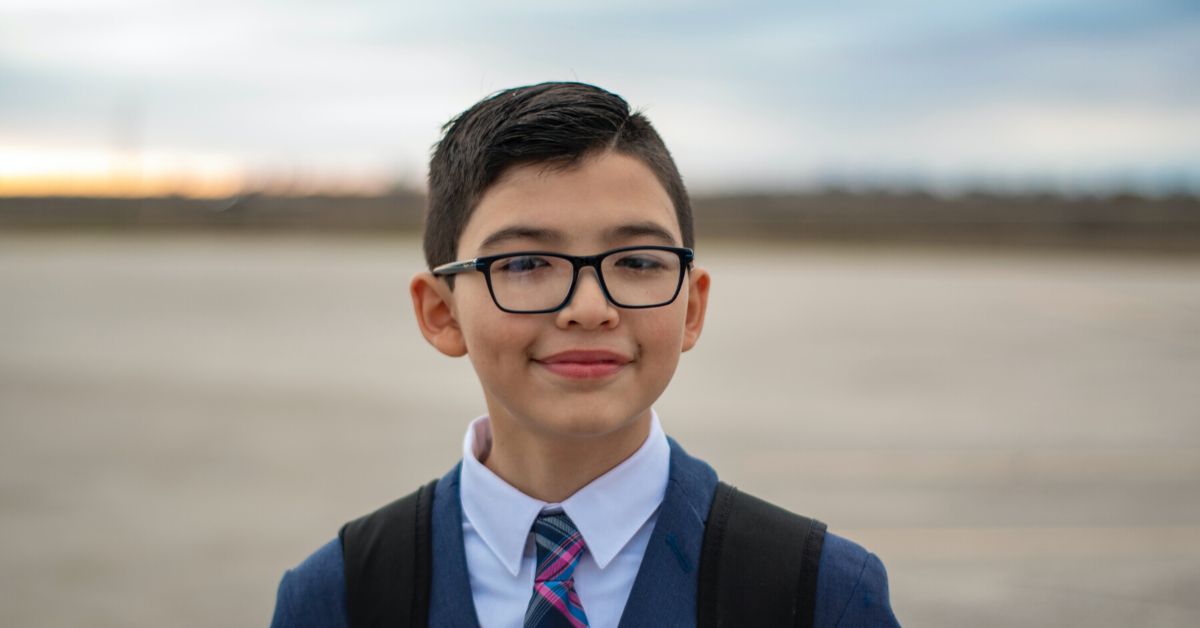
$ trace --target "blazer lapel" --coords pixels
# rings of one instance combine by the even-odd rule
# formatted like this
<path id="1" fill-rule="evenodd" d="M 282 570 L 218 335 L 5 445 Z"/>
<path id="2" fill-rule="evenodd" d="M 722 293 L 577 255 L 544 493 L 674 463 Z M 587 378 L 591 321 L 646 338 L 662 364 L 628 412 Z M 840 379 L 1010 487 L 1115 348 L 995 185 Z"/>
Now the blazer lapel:
<path id="1" fill-rule="evenodd" d="M 620 621 L 620 628 L 635 628 L 641 626 L 694 626 L 696 622 L 696 600 L 699 564 L 705 524 L 717 481 L 716 472 L 705 463 L 688 455 L 673 439 L 668 438 L 671 450 L 668 487 L 659 511 L 657 521 Z"/>
<path id="2" fill-rule="evenodd" d="M 465 555 L 459 485 L 460 462 L 438 482 L 434 495 L 432 521 L 433 572 L 430 593 L 429 626 L 460 628 L 478 628 L 479 624 L 474 607 Z"/>

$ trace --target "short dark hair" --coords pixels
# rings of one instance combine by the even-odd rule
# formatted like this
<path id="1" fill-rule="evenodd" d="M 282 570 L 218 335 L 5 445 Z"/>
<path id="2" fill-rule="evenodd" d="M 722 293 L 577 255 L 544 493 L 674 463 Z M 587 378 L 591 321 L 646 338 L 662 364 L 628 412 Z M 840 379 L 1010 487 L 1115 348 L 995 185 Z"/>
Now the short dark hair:
<path id="1" fill-rule="evenodd" d="M 441 140 L 436 144 L 430 164 L 428 205 L 424 235 L 424 252 L 430 268 L 455 260 L 459 238 L 483 193 L 511 167 L 542 162 L 551 167 L 569 168 L 595 153 L 611 150 L 640 159 L 657 177 L 673 203 L 685 247 L 694 246 L 692 209 L 679 172 L 663 141 L 643 113 L 632 111 L 624 98 L 595 86 L 576 82 L 549 82 L 499 91 L 477 103 L 445 124 Z"/>

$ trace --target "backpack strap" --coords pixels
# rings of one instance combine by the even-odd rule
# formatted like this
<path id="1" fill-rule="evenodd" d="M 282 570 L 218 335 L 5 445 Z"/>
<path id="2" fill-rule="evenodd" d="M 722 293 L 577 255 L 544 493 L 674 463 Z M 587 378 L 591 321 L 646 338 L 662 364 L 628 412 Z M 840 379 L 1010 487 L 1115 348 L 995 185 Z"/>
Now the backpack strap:
<path id="1" fill-rule="evenodd" d="M 783 626 L 812 627 L 814 620 L 818 569 L 826 528 L 825 523 L 794 514 L 719 481 L 712 503 L 705 530 L 700 563 L 697 606 L 699 628 L 754 626 Z"/>
<path id="2" fill-rule="evenodd" d="M 339 532 L 343 555 L 348 619 L 351 628 L 376 628 L 425 627 L 428 622 L 430 584 L 432 572 L 431 524 L 433 499 L 437 479 L 412 493 L 343 526 Z"/>

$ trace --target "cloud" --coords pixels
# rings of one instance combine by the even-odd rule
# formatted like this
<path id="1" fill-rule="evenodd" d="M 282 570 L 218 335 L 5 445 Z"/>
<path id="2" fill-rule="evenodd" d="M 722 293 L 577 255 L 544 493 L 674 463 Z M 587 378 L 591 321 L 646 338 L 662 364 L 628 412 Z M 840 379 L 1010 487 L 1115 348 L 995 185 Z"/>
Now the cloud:
<path id="1" fill-rule="evenodd" d="M 20 0 L 0 12 L 0 143 L 79 150 L 142 150 L 173 154 L 220 154 L 257 169 L 396 170 L 417 181 L 441 124 L 479 98 L 500 88 L 551 79 L 583 80 L 607 86 L 648 111 L 668 140 L 689 180 L 699 186 L 806 185 L 833 171 L 864 177 L 899 171 L 935 178 L 969 178 L 990 172 L 1094 180 L 1122 170 L 1183 172 L 1200 187 L 1200 140 L 1194 112 L 1200 110 L 1200 83 L 1191 79 L 1200 50 L 1200 11 L 1193 2 L 1013 1 L 973 3 L 871 1 L 816 6 L 784 2 L 567 4 L 532 0 L 498 5 L 477 0 L 462 3 L 198 2 Z"/>

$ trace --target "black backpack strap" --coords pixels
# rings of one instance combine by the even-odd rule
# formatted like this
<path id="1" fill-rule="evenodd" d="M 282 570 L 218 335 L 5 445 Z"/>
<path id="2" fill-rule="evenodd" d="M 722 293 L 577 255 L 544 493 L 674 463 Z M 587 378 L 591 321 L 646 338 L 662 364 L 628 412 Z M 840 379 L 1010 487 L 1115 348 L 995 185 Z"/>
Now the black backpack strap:
<path id="1" fill-rule="evenodd" d="M 432 550 L 431 543 L 432 505 L 437 479 L 411 494 L 395 501 L 370 514 L 345 524 L 339 532 L 343 553 L 348 618 L 351 628 L 372 628 L 425 627 L 428 622 L 430 582 L 432 573 Z"/>
<path id="2" fill-rule="evenodd" d="M 699 628 L 754 626 L 781 626 L 812 627 L 814 620 L 818 569 L 826 528 L 822 522 L 797 515 L 747 494 L 719 481 L 706 525 L 700 563 L 697 607 Z"/>

